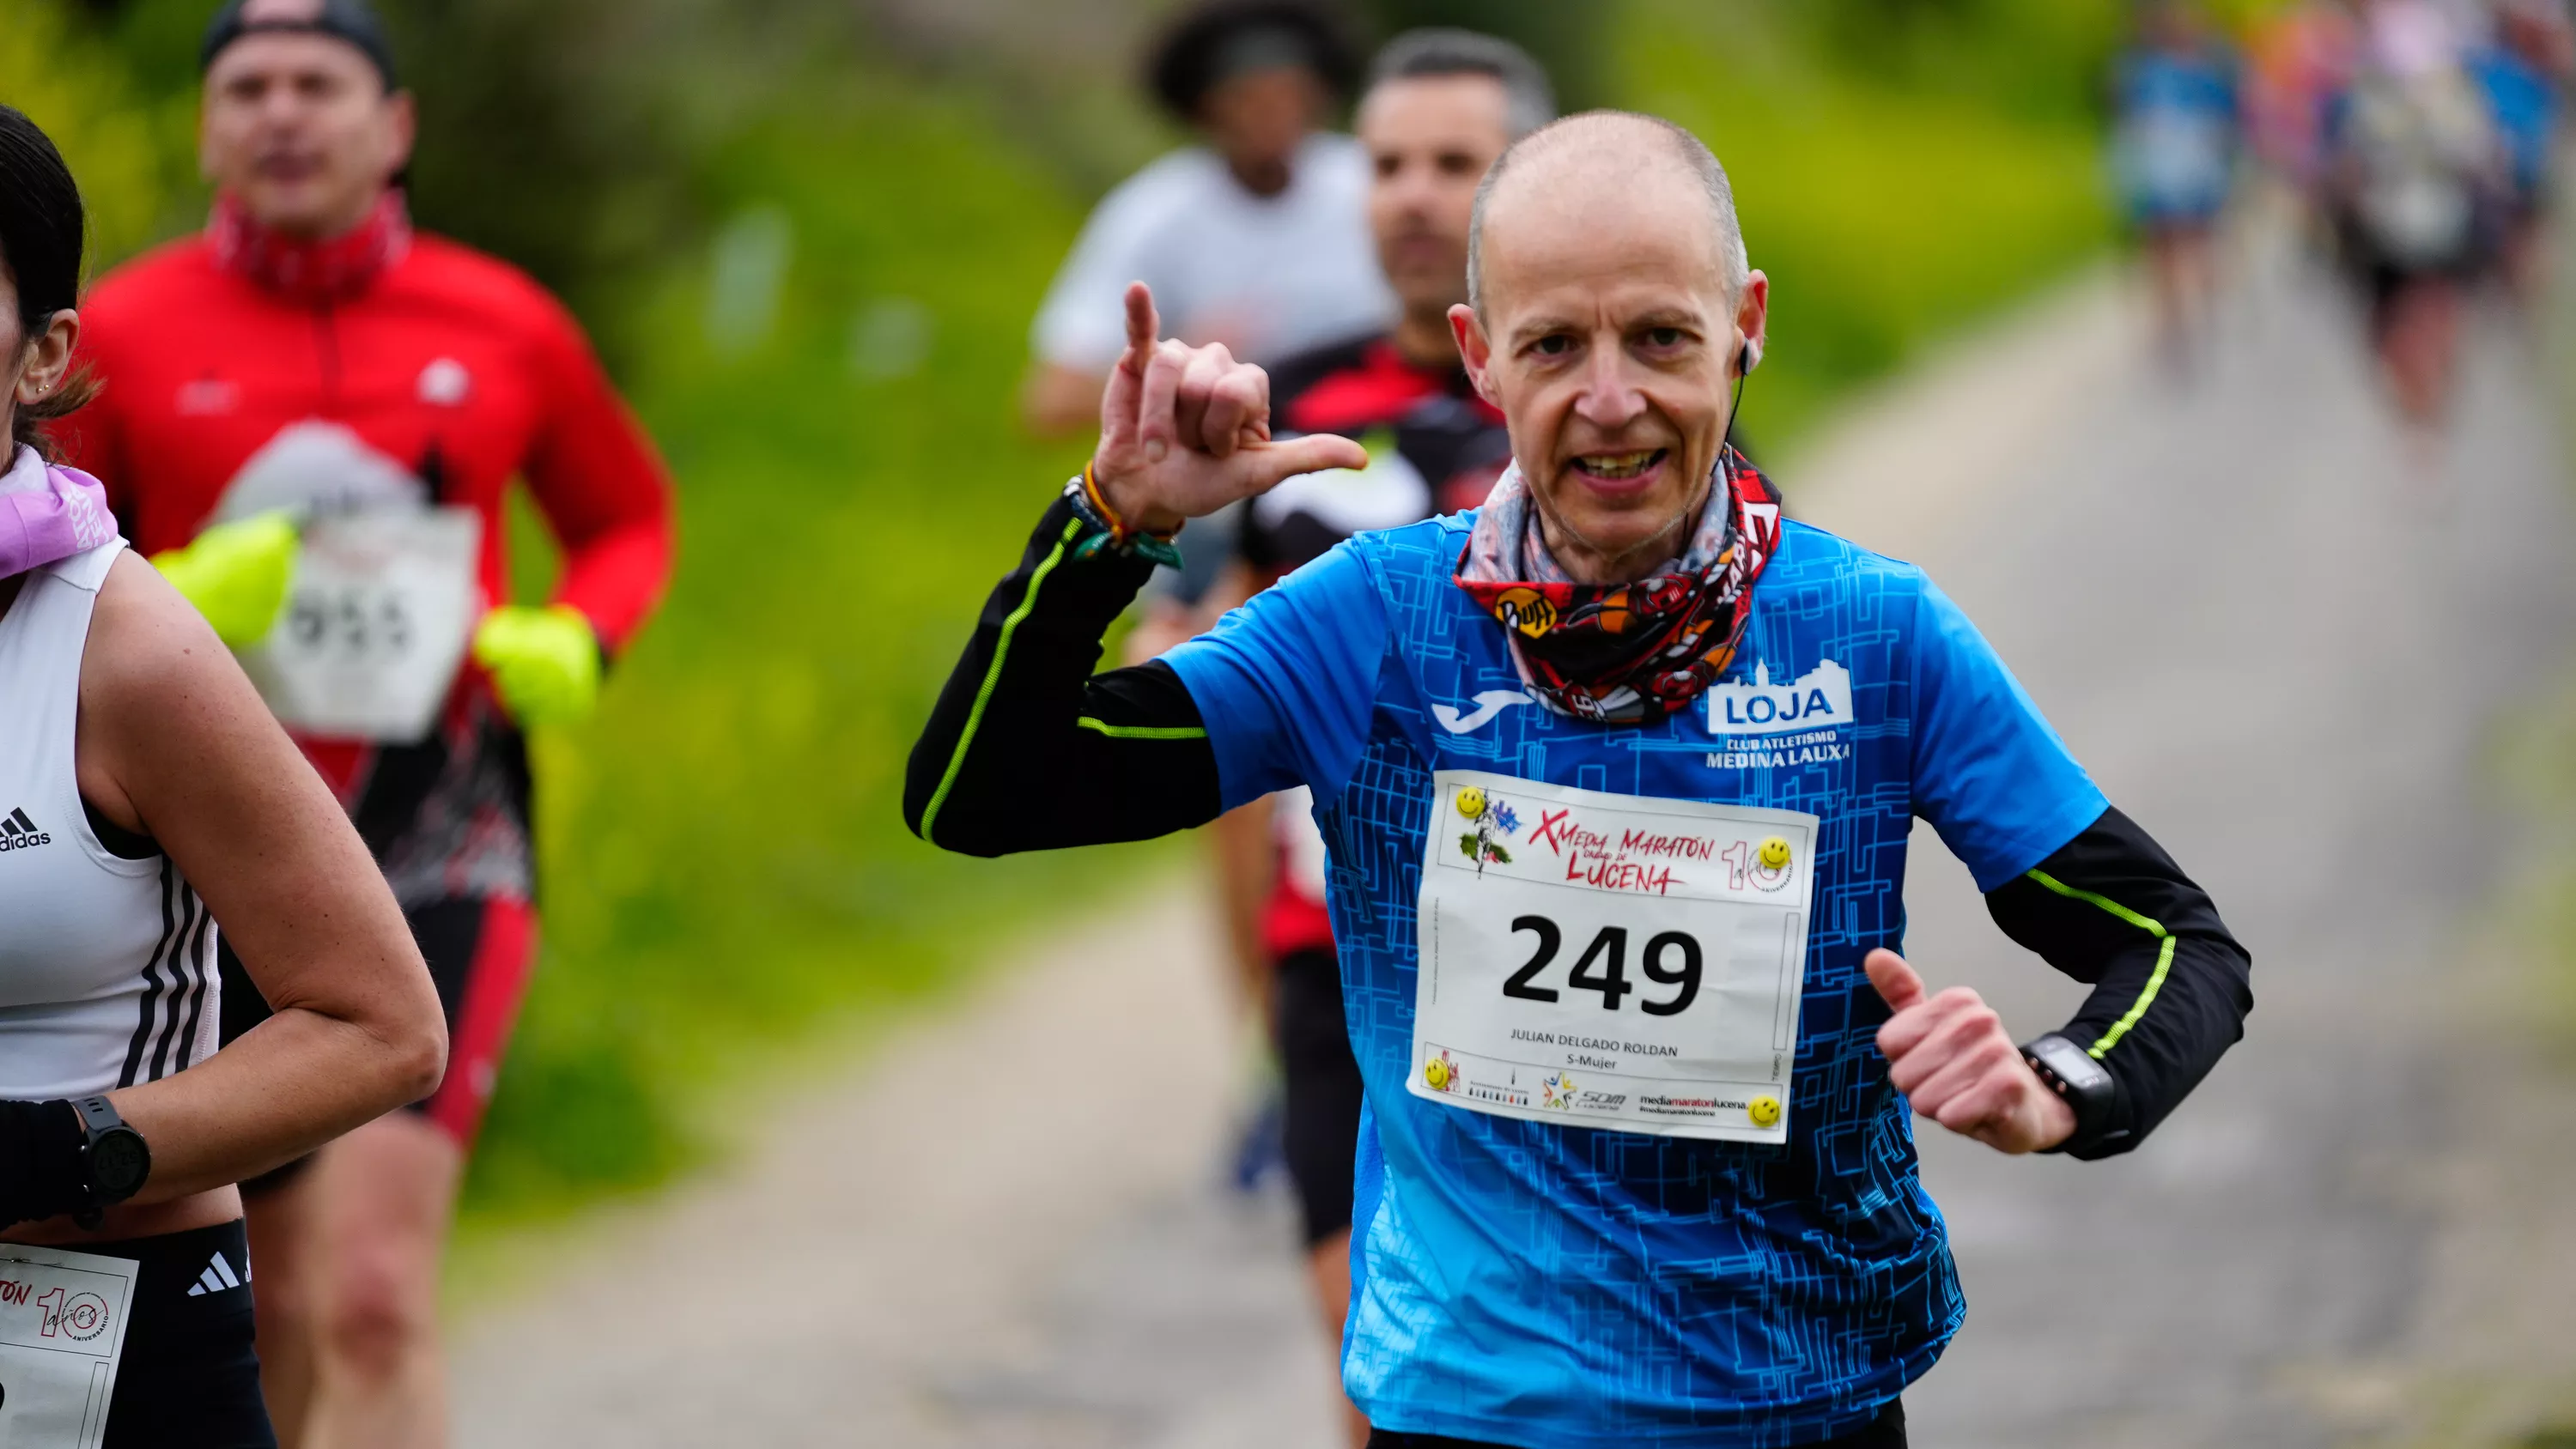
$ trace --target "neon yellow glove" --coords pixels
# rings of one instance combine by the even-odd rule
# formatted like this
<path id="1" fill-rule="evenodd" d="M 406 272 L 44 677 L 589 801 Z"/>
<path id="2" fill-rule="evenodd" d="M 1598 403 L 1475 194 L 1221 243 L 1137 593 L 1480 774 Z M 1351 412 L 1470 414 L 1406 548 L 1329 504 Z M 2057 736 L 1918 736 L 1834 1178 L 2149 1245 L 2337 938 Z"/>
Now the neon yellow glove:
<path id="1" fill-rule="evenodd" d="M 512 605 L 492 609 L 478 626 L 472 645 L 474 657 L 492 674 L 501 702 L 521 725 L 531 727 L 570 724 L 586 718 L 596 705 L 601 673 L 601 655 L 597 633 L 587 618 L 571 606 L 559 604 L 540 608 Z"/>
<path id="2" fill-rule="evenodd" d="M 261 642 L 274 629 L 286 605 L 300 538 L 292 515 L 280 509 L 208 528 L 189 544 L 154 555 L 150 562 L 209 622 L 226 647 L 238 651 Z"/>

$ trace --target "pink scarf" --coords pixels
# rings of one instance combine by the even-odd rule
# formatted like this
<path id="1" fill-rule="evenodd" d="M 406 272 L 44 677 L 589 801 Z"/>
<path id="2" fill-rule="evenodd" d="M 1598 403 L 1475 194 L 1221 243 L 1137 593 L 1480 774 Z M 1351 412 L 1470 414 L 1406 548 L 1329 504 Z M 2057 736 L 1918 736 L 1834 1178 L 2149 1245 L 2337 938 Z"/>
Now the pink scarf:
<path id="1" fill-rule="evenodd" d="M 31 448 L 18 448 L 11 468 L 0 476 L 0 579 L 49 565 L 114 540 L 119 532 L 100 482 L 79 470 L 46 464 Z"/>

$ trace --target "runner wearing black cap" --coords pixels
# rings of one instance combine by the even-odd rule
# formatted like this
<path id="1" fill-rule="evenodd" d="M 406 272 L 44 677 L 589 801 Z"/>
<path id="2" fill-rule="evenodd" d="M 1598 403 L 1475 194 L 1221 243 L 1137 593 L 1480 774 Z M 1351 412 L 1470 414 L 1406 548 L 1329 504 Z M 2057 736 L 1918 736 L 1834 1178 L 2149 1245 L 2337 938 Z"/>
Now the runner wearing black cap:
<path id="1" fill-rule="evenodd" d="M 379 17 L 361 0 L 303 0 L 299 3 L 263 3 L 259 0 L 230 0 L 211 21 L 200 43 L 200 71 L 210 69 L 218 55 L 239 39 L 251 34 L 287 34 L 316 35 L 338 40 L 358 49 L 373 66 L 384 89 L 390 95 L 400 88 L 390 42 Z"/>

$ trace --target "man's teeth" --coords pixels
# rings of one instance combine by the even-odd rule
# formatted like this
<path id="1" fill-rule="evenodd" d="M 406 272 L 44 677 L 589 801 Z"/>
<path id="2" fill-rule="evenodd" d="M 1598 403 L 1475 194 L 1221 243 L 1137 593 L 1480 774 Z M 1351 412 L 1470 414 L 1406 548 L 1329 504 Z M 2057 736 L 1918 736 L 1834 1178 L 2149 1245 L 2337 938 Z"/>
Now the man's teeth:
<path id="1" fill-rule="evenodd" d="M 1579 460 L 1584 471 L 1597 477 L 1616 479 L 1632 477 L 1642 472 L 1662 455 L 1661 448 L 1630 453 L 1614 454 L 1586 455 Z"/>

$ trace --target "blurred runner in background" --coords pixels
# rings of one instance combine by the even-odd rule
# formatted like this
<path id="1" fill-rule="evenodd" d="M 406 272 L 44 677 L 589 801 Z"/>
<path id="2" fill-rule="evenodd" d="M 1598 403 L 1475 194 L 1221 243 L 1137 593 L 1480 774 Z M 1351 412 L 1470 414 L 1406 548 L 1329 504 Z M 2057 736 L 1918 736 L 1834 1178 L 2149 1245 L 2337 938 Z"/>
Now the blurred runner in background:
<path id="1" fill-rule="evenodd" d="M 1395 309 L 1372 258 L 1362 213 L 1367 163 L 1355 141 L 1321 130 L 1356 78 L 1357 59 L 1334 12 L 1300 0 L 1214 0 L 1185 12 L 1162 37 L 1148 62 L 1148 83 L 1160 103 L 1200 132 L 1205 142 L 1164 155 L 1112 191 L 1096 208 L 1048 294 L 1032 330 L 1036 364 L 1024 399 L 1028 424 L 1043 435 L 1064 435 L 1096 424 L 1101 384 L 1124 348 L 1123 288 L 1134 279 L 1148 281 L 1180 320 L 1244 358 L 1265 362 L 1323 341 L 1382 325 Z"/>
<path id="2" fill-rule="evenodd" d="M 616 396 L 573 318 L 532 280 L 495 260 L 412 230 L 399 188 L 415 124 L 379 21 L 361 0 L 233 0 L 214 18 L 203 43 L 202 159 L 218 195 L 209 229 L 121 268 L 90 293 L 84 346 L 106 389 L 64 432 L 73 459 L 102 478 L 127 531 L 214 625 L 343 802 L 391 884 L 442 995 L 453 1045 L 444 1086 L 412 1111 L 377 1119 L 293 1171 L 248 1185 L 261 1354 L 274 1416 L 287 1443 L 412 1447 L 444 1443 L 447 1425 L 435 1331 L 439 1261 L 465 1154 L 488 1102 L 535 951 L 528 767 L 521 730 L 577 720 L 592 707 L 604 656 L 642 624 L 665 584 L 671 553 L 670 495 L 662 461 Z M 510 606 L 501 499 L 510 479 L 523 477 L 565 551 L 557 602 L 542 608 Z M 226 1041 L 258 1023 L 262 998 L 228 958 L 223 998 Z"/>
<path id="3" fill-rule="evenodd" d="M 1043 437 L 1096 427 L 1103 383 L 1125 347 L 1124 288 L 1143 279 L 1190 331 L 1258 363 L 1383 326 L 1397 309 L 1371 248 L 1365 210 L 1370 164 L 1357 141 L 1322 129 L 1352 89 L 1361 63 L 1338 12 L 1319 0 L 1204 0 L 1175 17 L 1146 58 L 1146 84 L 1161 104 L 1204 138 L 1153 162 L 1101 200 L 1051 287 L 1033 326 L 1034 364 L 1022 398 L 1027 424 Z M 1212 618 L 1207 597 L 1232 557 L 1239 508 L 1192 521 L 1178 541 L 1181 565 L 1159 572 L 1140 602 L 1140 619 L 1125 645 L 1131 661 L 1149 658 L 1195 633 Z M 1247 1191 L 1280 1162 L 1279 1103 L 1259 1105 L 1244 1131 L 1233 1176 Z M 1248 911 L 1227 913 L 1228 945 L 1241 1000 L 1259 1004 L 1265 990 L 1262 949 Z M 1220 882 L 1226 877 L 1227 837 L 1220 835 Z"/>
<path id="4" fill-rule="evenodd" d="M 1137 279 L 1150 284 L 1191 335 L 1226 344 L 1239 358 L 1260 362 L 1385 324 L 1396 309 L 1371 250 L 1364 212 L 1369 164 L 1355 140 L 1322 130 L 1356 81 L 1359 61 L 1337 12 L 1318 0 L 1209 0 L 1181 13 L 1150 53 L 1146 81 L 1160 103 L 1204 138 L 1145 167 L 1101 200 L 1052 286 L 1033 326 L 1034 366 L 1023 398 L 1027 423 L 1042 436 L 1063 436 L 1096 425 L 1102 383 L 1124 348 L 1123 288 Z M 1159 579 L 1136 647 L 1149 655 L 1197 630 L 1197 606 L 1229 555 L 1234 515 L 1195 522 L 1183 537 L 1180 577 Z"/>
<path id="5" fill-rule="evenodd" d="M 2216 282 L 2213 231 L 2232 187 L 2240 119 L 2236 57 L 2208 29 L 2190 0 L 2155 0 L 2140 10 L 2137 37 L 2118 59 L 2114 76 L 2114 169 L 2127 212 L 2146 247 L 2156 298 L 2160 344 L 2170 364 L 2180 369 L 2214 299 Z"/>
<path id="6" fill-rule="evenodd" d="M 1281 360 L 1272 369 L 1271 400 L 1280 436 L 1312 431 L 1359 437 L 1370 452 L 1369 467 L 1293 476 L 1246 506 L 1235 561 L 1211 598 L 1228 609 L 1359 531 L 1395 527 L 1480 505 L 1511 459 L 1502 413 L 1474 393 L 1449 328 L 1448 309 L 1466 301 L 1466 254 L 1477 186 L 1507 145 L 1555 117 L 1546 73 L 1517 45 L 1470 31 L 1424 28 L 1398 36 L 1376 56 L 1355 125 L 1372 170 L 1367 209 L 1379 263 L 1402 305 L 1396 321 Z M 1217 821 L 1230 914 L 1257 935 L 1267 968 L 1284 1089 L 1284 1145 L 1319 1307 L 1336 1344 L 1350 1305 L 1349 1237 L 1362 1083 L 1350 1044 L 1324 884 L 1326 847 L 1303 788 L 1245 806 Z M 1352 1410 L 1353 1443 L 1364 1442 L 1368 1426 Z"/>
<path id="7" fill-rule="evenodd" d="M 2369 298 L 2372 337 L 2394 401 L 2421 438 L 2441 421 L 2452 385 L 2462 291 L 2483 263 L 2484 220 L 2502 203 L 2507 183 L 2505 154 L 2489 109 L 2464 64 L 2464 47 L 2452 17 L 2432 0 L 2364 0 L 2359 61 L 2349 84 L 2330 109 L 2324 195 L 2334 217 L 2346 263 Z"/>
<path id="8" fill-rule="evenodd" d="M 2503 0 L 2495 6 L 2492 35 L 2469 53 L 2468 66 L 2488 104 L 2506 153 L 2508 186 L 2497 221 L 2497 263 L 2514 294 L 2527 301 L 2538 296 L 2545 253 L 2539 242 L 2562 113 L 2562 90 L 2576 71 L 2576 35 L 2572 35 L 2563 0 Z"/>
<path id="9" fill-rule="evenodd" d="M 2358 43 L 2357 24 L 2348 0 L 2307 0 L 2257 23 L 2251 47 L 2252 67 L 2247 88 L 2248 140 L 2258 156 L 2304 201 L 2315 198 L 2325 166 L 2325 132 L 2328 107 L 2350 81 Z"/>

